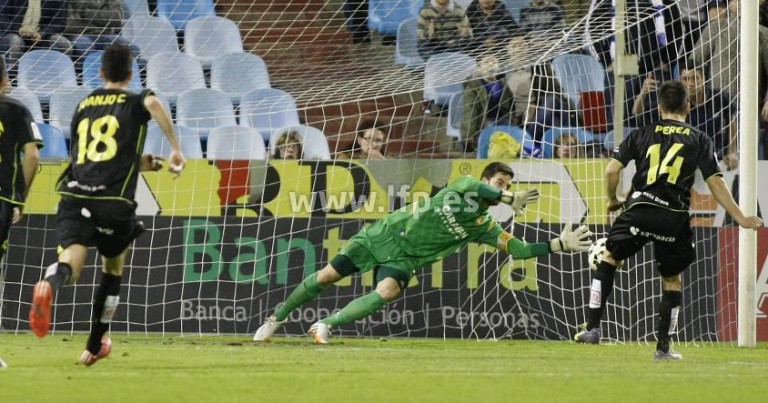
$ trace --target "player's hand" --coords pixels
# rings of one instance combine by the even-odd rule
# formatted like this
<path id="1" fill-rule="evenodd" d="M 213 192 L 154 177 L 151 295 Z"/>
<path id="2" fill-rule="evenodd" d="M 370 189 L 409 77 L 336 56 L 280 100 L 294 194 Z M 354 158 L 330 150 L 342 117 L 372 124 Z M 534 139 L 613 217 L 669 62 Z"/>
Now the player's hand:
<path id="1" fill-rule="evenodd" d="M 640 95 L 646 95 L 653 91 L 657 90 L 657 82 L 654 78 L 653 74 L 651 72 L 643 82 L 641 90 Z"/>
<path id="2" fill-rule="evenodd" d="M 18 207 L 14 207 L 13 209 L 12 224 L 17 224 L 21 219 L 23 215 L 23 214 L 22 210 Z"/>
<path id="3" fill-rule="evenodd" d="M 531 188 L 517 191 L 513 193 L 511 192 L 503 191 L 501 199 L 502 202 L 510 205 L 515 213 L 515 215 L 520 215 L 523 213 L 523 209 L 530 203 L 534 203 L 538 201 L 539 197 L 539 191 L 535 188 Z"/>
<path id="4" fill-rule="evenodd" d="M 739 226 L 744 228 L 756 230 L 764 226 L 763 220 L 759 217 L 755 216 L 745 217 L 740 220 L 736 220 Z"/>
<path id="5" fill-rule="evenodd" d="M 141 160 L 140 167 L 140 171 L 144 172 L 145 171 L 160 171 L 163 167 L 162 161 L 164 161 L 164 159 L 160 157 L 149 154 L 143 154 Z"/>
<path id="6" fill-rule="evenodd" d="M 726 170 L 733 170 L 737 168 L 738 168 L 739 160 L 737 153 L 733 152 L 727 152 L 723 157 L 723 162 L 725 166 Z"/>
<path id="7" fill-rule="evenodd" d="M 185 158 L 180 150 L 177 151 L 175 150 L 171 152 L 169 159 L 168 170 L 173 174 L 173 178 L 176 179 L 180 175 L 184 168 L 186 163 Z"/>
<path id="8" fill-rule="evenodd" d="M 607 210 L 608 212 L 612 212 L 620 210 L 624 204 L 626 200 L 622 197 L 623 198 L 615 198 L 608 201 L 607 206 Z"/>
<path id="9" fill-rule="evenodd" d="M 589 237 L 593 235 L 586 225 L 580 226 L 574 230 L 572 230 L 572 224 L 568 223 L 562 231 L 560 237 L 550 240 L 550 250 L 554 252 L 562 251 L 564 252 L 579 251 L 577 252 L 587 251 L 593 242 Z"/>

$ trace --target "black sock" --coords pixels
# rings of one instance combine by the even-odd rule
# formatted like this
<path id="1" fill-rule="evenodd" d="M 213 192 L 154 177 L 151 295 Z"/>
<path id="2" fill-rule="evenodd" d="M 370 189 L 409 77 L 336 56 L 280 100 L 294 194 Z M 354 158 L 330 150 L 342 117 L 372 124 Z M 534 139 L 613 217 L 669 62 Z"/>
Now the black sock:
<path id="1" fill-rule="evenodd" d="M 52 290 L 54 297 L 60 287 L 68 282 L 71 277 L 72 271 L 71 267 L 69 264 L 61 262 L 57 262 L 55 271 L 52 275 L 45 277 L 45 281 L 48 281 L 51 285 Z"/>
<path id="2" fill-rule="evenodd" d="M 669 349 L 669 333 L 673 317 L 672 313 L 673 309 L 680 307 L 682 299 L 682 291 L 663 291 L 661 302 L 659 309 L 659 315 L 660 319 L 658 324 L 657 335 L 657 350 L 667 352 Z M 677 322 L 677 315 L 674 315 L 674 321 Z"/>
<path id="3" fill-rule="evenodd" d="M 601 261 L 595 274 L 593 280 L 592 288 L 590 294 L 590 300 L 587 318 L 587 329 L 589 330 L 600 327 L 600 322 L 608 299 L 612 292 L 615 277 L 616 267 L 604 261 Z M 597 288 L 596 280 L 600 282 L 598 291 Z"/>
<path id="4" fill-rule="evenodd" d="M 93 304 L 92 317 L 92 325 L 86 348 L 94 355 L 98 354 L 101 348 L 101 340 L 104 334 L 108 331 L 110 322 L 119 302 L 119 295 L 121 280 L 121 276 L 115 276 L 107 273 L 103 273 L 102 280 Z"/>

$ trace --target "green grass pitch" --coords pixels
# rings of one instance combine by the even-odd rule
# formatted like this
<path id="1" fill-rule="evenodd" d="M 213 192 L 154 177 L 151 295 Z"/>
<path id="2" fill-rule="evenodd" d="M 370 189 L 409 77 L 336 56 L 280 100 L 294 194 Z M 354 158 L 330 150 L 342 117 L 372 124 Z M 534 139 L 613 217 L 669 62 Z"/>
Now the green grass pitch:
<path id="1" fill-rule="evenodd" d="M 393 338 L 389 339 L 334 338 L 331 345 L 317 346 L 308 338 L 277 338 L 267 344 L 253 343 L 248 336 L 148 336 L 113 334 L 113 354 L 89 368 L 76 364 L 85 342 L 86 335 L 53 335 L 41 340 L 29 334 L 0 334 L 0 355 L 8 364 L 8 369 L 0 372 L 0 402 L 46 401 L 55 402 L 237 402 L 436 402 L 585 401 L 765 402 L 768 398 L 768 345 L 762 344 L 754 349 L 737 348 L 729 344 L 698 346 L 691 344 L 678 346 L 685 359 L 680 362 L 653 362 L 653 345 L 633 343 L 625 344 L 579 345 L 569 342 L 541 341 L 473 341 Z"/>

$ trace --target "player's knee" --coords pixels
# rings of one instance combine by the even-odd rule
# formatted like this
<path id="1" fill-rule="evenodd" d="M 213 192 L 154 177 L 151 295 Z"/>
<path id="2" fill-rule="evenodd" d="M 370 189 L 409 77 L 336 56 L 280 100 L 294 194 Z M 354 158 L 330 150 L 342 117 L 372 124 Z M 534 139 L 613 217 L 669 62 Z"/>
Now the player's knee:
<path id="1" fill-rule="evenodd" d="M 376 287 L 376 291 L 385 301 L 389 302 L 393 300 L 398 297 L 401 292 L 401 287 L 396 279 L 388 277 L 383 279 L 378 283 Z"/>
<path id="2" fill-rule="evenodd" d="M 605 250 L 601 256 L 601 260 L 613 266 L 614 268 L 618 267 L 618 266 L 620 262 L 616 260 L 610 252 L 611 251 Z"/>
<path id="3" fill-rule="evenodd" d="M 344 276 L 341 274 L 329 264 L 324 267 L 324 268 L 317 272 L 317 281 L 319 286 L 324 287 L 329 286 L 343 278 Z"/>
<path id="4" fill-rule="evenodd" d="M 662 277 L 662 290 L 667 291 L 682 291 L 682 278 L 680 274 L 674 276 L 668 277 Z"/>

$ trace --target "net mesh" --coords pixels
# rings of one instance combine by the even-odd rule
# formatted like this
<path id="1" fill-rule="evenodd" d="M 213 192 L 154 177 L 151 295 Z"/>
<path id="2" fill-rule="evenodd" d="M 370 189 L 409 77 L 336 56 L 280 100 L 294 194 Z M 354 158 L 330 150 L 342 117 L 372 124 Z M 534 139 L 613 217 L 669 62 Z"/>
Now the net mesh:
<path id="1" fill-rule="evenodd" d="M 425 36 L 462 24 L 423 11 L 423 1 L 397 0 L 341 1 L 163 1 L 125 1 L 121 33 L 105 41 L 130 41 L 137 56 L 138 88 L 153 87 L 174 116 L 189 164 L 179 181 L 164 173 L 144 173 L 139 183 L 138 212 L 150 230 L 132 248 L 112 331 L 251 334 L 306 276 L 324 266 L 359 228 L 422 195 L 432 194 L 460 175 L 478 176 L 491 157 L 510 163 L 516 173 L 514 187 L 539 186 L 543 198 L 513 222 L 509 208 L 493 208 L 492 213 L 511 233 L 529 242 L 542 242 L 557 236 L 565 223 L 587 223 L 598 238 L 605 236 L 612 217 L 605 212 L 602 175 L 610 150 L 635 128 L 655 120 L 655 87 L 663 80 L 685 78 L 696 90 L 691 122 L 715 137 L 724 161 L 732 154 L 738 64 L 738 18 L 734 7 L 702 2 L 629 1 L 625 22 L 626 52 L 637 54 L 637 68 L 614 80 L 617 62 L 615 6 L 608 0 L 500 1 L 516 26 L 500 27 L 479 9 L 473 40 L 461 34 L 430 57 L 424 46 Z M 483 246 L 471 245 L 419 272 L 402 297 L 370 317 L 335 330 L 336 334 L 426 337 L 568 339 L 583 320 L 591 281 L 587 254 L 558 254 L 516 262 Z M 700 179 L 693 202 L 697 259 L 687 272 L 678 337 L 683 341 L 733 340 L 735 334 L 736 235 Z M 64 156 L 48 156 L 35 182 L 22 224 L 12 228 L 2 298 L 2 327 L 11 331 L 26 331 L 31 288 L 56 255 L 54 182 L 65 166 Z M 67 50 L 71 66 L 61 67 L 56 60 L 6 51 L 15 97 L 40 108 L 38 122 L 58 126 L 67 137 L 69 121 L 52 120 L 55 110 L 75 87 L 94 86 L 86 57 L 102 45 L 97 41 L 84 51 Z M 604 339 L 618 341 L 652 341 L 660 292 L 650 245 L 620 270 L 603 325 Z M 344 280 L 292 314 L 281 332 L 294 336 L 375 286 L 372 272 Z M 57 295 L 54 332 L 87 331 L 100 258 L 92 254 L 80 282 Z M 290 162 L 279 158 L 288 131 L 298 133 L 305 159 Z M 615 81 L 625 83 L 624 122 L 615 124 Z M 157 128 L 150 127 L 148 151 L 166 155 L 169 149 Z M 386 160 L 358 148 L 368 134 Z M 449 1 L 449 12 L 479 7 L 477 2 Z"/>

